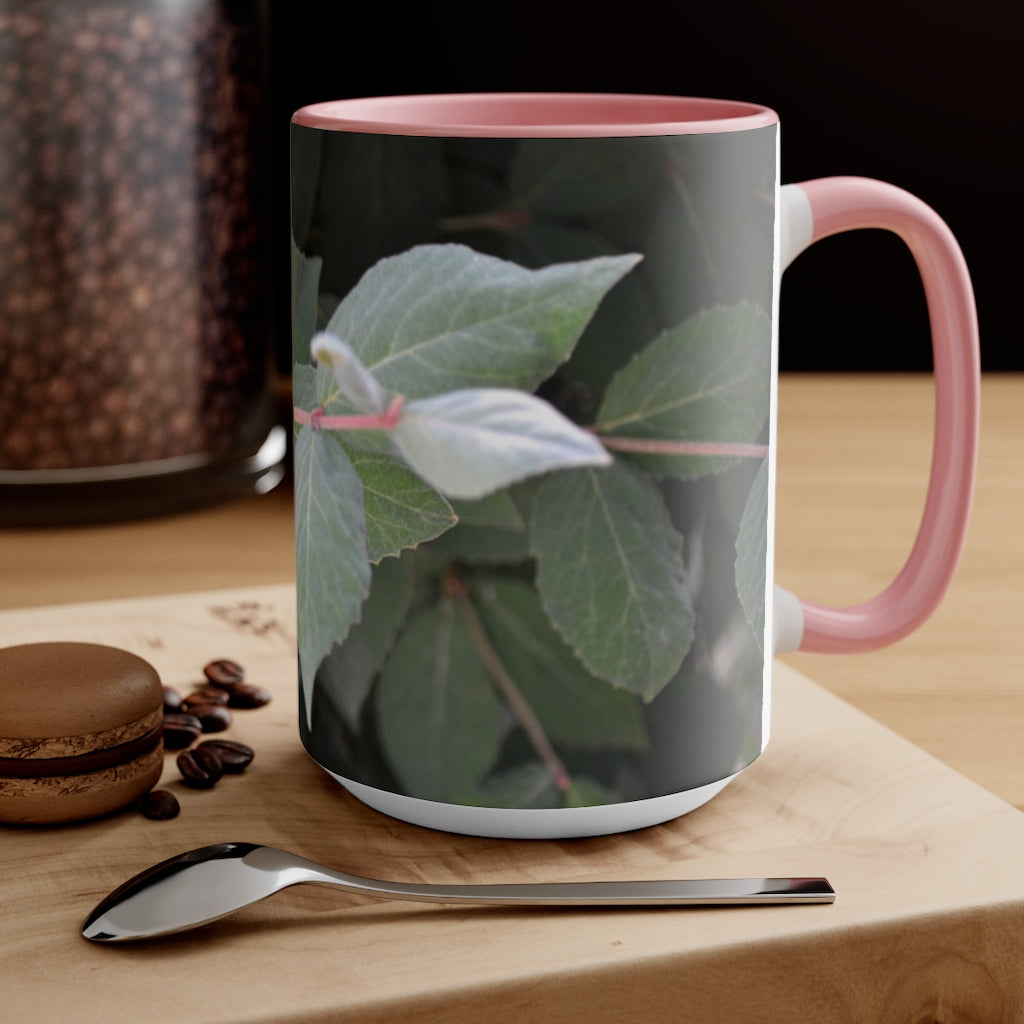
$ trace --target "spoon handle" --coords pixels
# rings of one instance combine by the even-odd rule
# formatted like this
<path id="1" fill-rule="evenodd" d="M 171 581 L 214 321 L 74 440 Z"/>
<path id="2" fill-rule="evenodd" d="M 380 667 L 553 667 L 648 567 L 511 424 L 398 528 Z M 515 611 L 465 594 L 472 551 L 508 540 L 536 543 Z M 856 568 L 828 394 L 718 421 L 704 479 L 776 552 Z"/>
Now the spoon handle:
<path id="1" fill-rule="evenodd" d="M 541 906 L 694 906 L 765 904 L 833 903 L 836 894 L 826 879 L 818 877 L 745 878 L 491 884 L 434 884 L 373 879 L 328 868 L 309 860 L 268 847 L 253 847 L 243 856 L 243 862 L 254 869 L 275 872 L 284 884 L 303 882 L 335 886 L 360 895 L 390 899 L 451 904 Z"/>
<path id="2" fill-rule="evenodd" d="M 496 884 L 440 885 L 377 881 L 339 873 L 339 877 L 324 881 L 362 894 L 414 901 L 453 904 L 535 906 L 694 906 L 768 904 L 833 903 L 836 894 L 825 878 L 752 878 Z"/>

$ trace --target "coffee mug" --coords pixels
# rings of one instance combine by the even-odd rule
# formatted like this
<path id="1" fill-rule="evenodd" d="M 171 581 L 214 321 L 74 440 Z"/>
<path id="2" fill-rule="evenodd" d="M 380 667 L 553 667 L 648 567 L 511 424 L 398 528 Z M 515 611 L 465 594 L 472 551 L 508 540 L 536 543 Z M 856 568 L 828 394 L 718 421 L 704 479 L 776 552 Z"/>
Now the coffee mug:
<path id="1" fill-rule="evenodd" d="M 291 164 L 296 525 L 301 740 L 310 755 L 358 799 L 398 819 L 452 832 L 510 838 L 591 836 L 641 828 L 683 815 L 711 799 L 758 757 L 768 742 L 772 654 L 784 650 L 854 652 L 890 644 L 919 626 L 941 600 L 958 563 L 970 508 L 977 448 L 979 353 L 973 294 L 964 261 L 950 230 L 924 203 L 896 187 L 868 179 L 838 177 L 779 186 L 779 117 L 755 104 L 668 96 L 577 94 L 462 94 L 353 99 L 307 106 L 293 115 Z M 923 279 L 931 324 L 937 394 L 933 464 L 923 520 L 910 557 L 895 582 L 870 602 L 842 610 L 809 604 L 773 585 L 778 310 L 781 270 L 817 238 L 860 227 L 888 228 L 907 242 Z"/>

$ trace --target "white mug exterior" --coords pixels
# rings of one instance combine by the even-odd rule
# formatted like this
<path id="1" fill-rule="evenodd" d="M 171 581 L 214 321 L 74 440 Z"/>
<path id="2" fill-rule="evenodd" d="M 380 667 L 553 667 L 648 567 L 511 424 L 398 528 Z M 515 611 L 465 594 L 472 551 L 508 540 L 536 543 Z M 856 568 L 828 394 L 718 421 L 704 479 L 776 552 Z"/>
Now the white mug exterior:
<path id="1" fill-rule="evenodd" d="M 368 806 L 400 820 L 441 831 L 492 838 L 527 839 L 552 839 L 581 838 L 621 833 L 651 826 L 683 816 L 709 801 L 741 773 L 682 793 L 613 804 L 566 808 L 534 809 L 516 809 L 440 803 L 374 788 L 328 772 L 355 797 Z"/>

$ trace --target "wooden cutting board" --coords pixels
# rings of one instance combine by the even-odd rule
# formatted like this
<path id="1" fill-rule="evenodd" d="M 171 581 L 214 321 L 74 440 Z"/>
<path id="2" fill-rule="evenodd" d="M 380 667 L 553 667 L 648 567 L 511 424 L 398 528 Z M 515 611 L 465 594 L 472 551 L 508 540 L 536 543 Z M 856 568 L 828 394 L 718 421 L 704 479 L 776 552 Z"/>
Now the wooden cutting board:
<path id="1" fill-rule="evenodd" d="M 785 666 L 777 665 L 772 741 L 762 758 L 711 803 L 683 819 L 632 833 L 600 839 L 519 842 L 448 835 L 397 822 L 359 804 L 309 760 L 298 741 L 293 587 L 272 587 L 0 613 L 0 644 L 73 639 L 121 645 L 152 661 L 167 684 L 189 690 L 212 658 L 232 657 L 275 696 L 267 708 L 238 713 L 227 736 L 252 745 L 257 757 L 245 775 L 225 778 L 211 791 L 186 790 L 169 755 L 164 782 L 181 797 L 182 814 L 170 822 L 150 822 L 132 811 L 77 826 L 45 828 L 0 827 L 0 1017 L 27 1022 L 196 1021 L 522 1022 L 563 1021 L 827 1022 L 1009 1024 L 1023 1020 L 1024 816 Z M 517 910 L 377 903 L 306 885 L 197 931 L 143 944 L 98 947 L 79 938 L 80 922 L 101 896 L 149 864 L 192 847 L 232 839 L 272 844 L 357 873 L 420 880 L 494 881 L 619 878 L 826 875 L 838 891 L 834 905 L 686 910 Z"/>

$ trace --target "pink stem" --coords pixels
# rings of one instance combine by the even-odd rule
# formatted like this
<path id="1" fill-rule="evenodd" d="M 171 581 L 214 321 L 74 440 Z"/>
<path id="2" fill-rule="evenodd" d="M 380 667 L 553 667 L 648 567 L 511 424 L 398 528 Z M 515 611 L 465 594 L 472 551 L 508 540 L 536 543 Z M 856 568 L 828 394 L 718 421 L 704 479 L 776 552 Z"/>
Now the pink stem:
<path id="1" fill-rule="evenodd" d="M 323 429 L 332 430 L 393 430 L 397 425 L 405 397 L 400 395 L 395 397 L 384 412 L 375 414 L 325 415 L 321 406 L 311 412 L 295 407 L 293 413 L 295 421 L 304 425 L 309 425 L 315 430 Z"/>
<path id="2" fill-rule="evenodd" d="M 725 456 L 762 458 L 768 454 L 767 445 L 724 442 L 680 441 L 600 435 L 595 436 L 606 448 L 648 454 L 691 456 Z"/>

